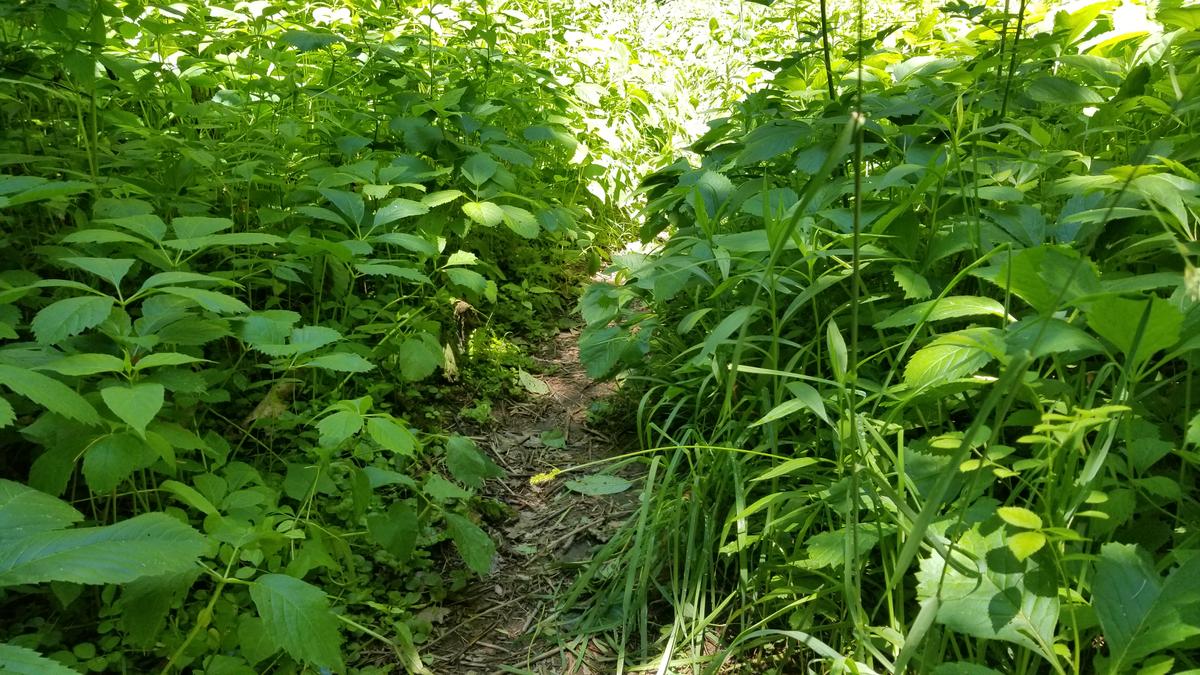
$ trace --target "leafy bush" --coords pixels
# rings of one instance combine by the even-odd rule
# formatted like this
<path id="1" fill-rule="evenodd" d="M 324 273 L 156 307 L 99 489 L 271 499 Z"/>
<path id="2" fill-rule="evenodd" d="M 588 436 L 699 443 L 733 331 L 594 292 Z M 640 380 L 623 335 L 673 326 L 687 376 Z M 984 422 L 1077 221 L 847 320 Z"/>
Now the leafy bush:
<path id="1" fill-rule="evenodd" d="M 955 4 L 853 43 L 780 63 L 771 81 L 694 142 L 698 165 L 682 159 L 649 176 L 643 243 L 665 236 L 655 252 L 614 256 L 614 282 L 594 285 L 583 295 L 583 360 L 597 378 L 624 371 L 644 389 L 640 418 L 647 471 L 642 509 L 566 599 L 587 598 L 582 625 L 648 651 L 660 625 L 672 644 L 701 656 L 722 645 L 708 672 L 735 653 L 761 656 L 764 644 L 799 643 L 778 665 L 787 671 L 819 659 L 832 672 L 923 672 L 1161 672 L 1195 667 L 1197 596 L 1169 592 L 1195 573 L 1197 423 L 1193 381 L 1200 312 L 1193 260 L 1200 187 L 1197 175 L 1197 8 L 1161 8 L 1147 18 L 1141 6 L 1091 3 L 1042 15 Z M 1123 22 L 1140 11 L 1145 21 L 1128 30 Z M 1134 585 L 1152 592 L 1135 601 Z"/>

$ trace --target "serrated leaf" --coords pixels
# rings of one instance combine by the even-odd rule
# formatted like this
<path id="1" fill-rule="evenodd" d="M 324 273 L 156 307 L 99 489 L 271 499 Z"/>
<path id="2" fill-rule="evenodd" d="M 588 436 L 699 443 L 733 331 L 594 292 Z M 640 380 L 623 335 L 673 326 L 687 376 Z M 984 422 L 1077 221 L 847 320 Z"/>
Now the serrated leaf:
<path id="1" fill-rule="evenodd" d="M 893 278 L 903 291 L 905 299 L 924 299 L 931 295 L 932 291 L 926 278 L 905 265 L 897 265 L 892 268 Z"/>
<path id="2" fill-rule="evenodd" d="M 311 359 L 300 366 L 303 367 L 311 367 L 340 372 L 359 373 L 371 371 L 376 367 L 360 355 L 348 352 L 336 352 Z"/>
<path id="3" fill-rule="evenodd" d="M 1028 529 L 1040 529 L 1043 525 L 1041 518 L 1031 511 L 1027 509 L 1019 507 L 1001 507 L 997 509 L 997 514 L 1003 520 L 1014 527 Z"/>
<path id="4" fill-rule="evenodd" d="M 400 564 L 406 563 L 414 551 L 419 529 L 418 513 L 410 501 L 399 501 L 390 505 L 386 513 L 371 513 L 366 516 L 367 528 L 372 539 L 397 559 Z"/>
<path id="5" fill-rule="evenodd" d="M 494 227 L 504 221 L 505 213 L 500 206 L 492 202 L 484 201 L 482 202 L 474 201 L 464 203 L 461 210 L 473 221 L 487 227 Z"/>
<path id="6" fill-rule="evenodd" d="M 31 322 L 31 327 L 38 343 L 45 345 L 53 345 L 98 325 L 106 320 L 113 307 L 114 300 L 106 296 L 84 296 L 60 300 L 42 309 Z"/>
<path id="7" fill-rule="evenodd" d="M 481 488 L 487 479 L 504 477 L 505 473 L 500 467 L 478 449 L 471 440 L 461 436 L 454 435 L 448 439 L 445 446 L 446 456 L 446 466 L 454 477 L 465 485 L 474 488 Z"/>
<path id="8" fill-rule="evenodd" d="M 355 228 L 363 224 L 365 211 L 364 202 L 360 194 L 334 189 L 322 188 L 319 192 L 334 205 L 343 217 L 345 224 Z"/>
<path id="9" fill-rule="evenodd" d="M 421 198 L 421 203 L 431 208 L 448 203 L 462 197 L 464 193 L 458 190 L 443 190 L 430 193 Z"/>
<path id="10" fill-rule="evenodd" d="M 426 204 L 406 199 L 399 198 L 391 201 L 376 211 L 373 221 L 375 228 L 390 224 L 398 220 L 428 213 L 430 208 Z"/>
<path id="11" fill-rule="evenodd" d="M 1053 76 L 1043 76 L 1032 81 L 1025 92 L 1035 101 L 1060 105 L 1085 105 L 1102 103 L 1105 99 L 1093 90 L 1063 77 Z"/>
<path id="12" fill-rule="evenodd" d="M 494 176 L 499 168 L 499 164 L 488 155 L 482 153 L 478 153 L 473 155 L 465 161 L 462 167 L 462 175 L 477 187 Z"/>
<path id="13" fill-rule="evenodd" d="M 923 320 L 929 322 L 962 317 L 988 315 L 1002 317 L 1006 316 L 1003 305 L 994 299 L 976 296 L 950 296 L 934 300 L 913 304 L 894 313 L 886 319 L 876 323 L 875 327 L 881 329 L 914 325 Z"/>
<path id="14" fill-rule="evenodd" d="M 124 368 L 124 360 L 110 355 L 89 353 L 87 354 L 77 354 L 64 357 L 37 368 L 39 370 L 47 370 L 68 376 L 77 377 L 109 372 L 122 372 Z"/>
<path id="15" fill-rule="evenodd" d="M 396 357 L 400 370 L 401 377 L 408 381 L 418 381 L 426 378 L 433 374 L 443 363 L 443 352 L 441 346 L 434 337 L 425 332 L 415 337 L 404 340 L 396 350 Z"/>
<path id="16" fill-rule="evenodd" d="M 1137 368 L 1157 352 L 1167 348 L 1178 342 L 1184 318 L 1182 312 L 1169 301 L 1156 297 L 1145 300 L 1129 300 L 1117 297 L 1109 297 L 1095 301 L 1086 311 L 1087 324 L 1098 334 L 1110 342 L 1127 357 L 1131 366 Z"/>
<path id="17" fill-rule="evenodd" d="M 330 608 L 324 593 L 318 588 L 301 580 L 281 574 L 266 574 L 257 578 L 250 586 L 250 595 L 263 622 L 263 627 L 269 640 L 297 660 L 337 671 L 342 670 L 341 639 L 338 620 Z"/>
<path id="18" fill-rule="evenodd" d="M 628 490 L 632 486 L 631 482 L 623 478 L 609 474 L 593 474 L 563 483 L 570 490 L 589 496 L 595 496 L 615 494 Z"/>
<path id="19" fill-rule="evenodd" d="M 19 538 L 35 533 L 62 530 L 84 519 L 83 514 L 65 502 L 41 491 L 14 481 L 0 479 L 0 537 Z"/>
<path id="20" fill-rule="evenodd" d="M 13 424 L 16 420 L 16 414 L 10 403 L 2 397 L 0 397 L 0 430 Z"/>
<path id="21" fill-rule="evenodd" d="M 227 218 L 200 216 L 182 216 L 171 219 L 171 227 L 175 234 L 177 239 L 199 239 L 232 228 L 234 224 L 232 220 Z"/>
<path id="22" fill-rule="evenodd" d="M 1107 543 L 1101 549 L 1092 586 L 1092 603 L 1108 644 L 1109 657 L 1105 670 L 1109 673 L 1126 673 L 1142 658 L 1200 634 L 1200 587 L 1195 583 L 1200 576 L 1200 556 L 1191 556 L 1183 565 L 1171 572 L 1165 582 L 1133 544 Z"/>
<path id="23" fill-rule="evenodd" d="M 394 420 L 381 417 L 372 417 L 367 419 L 367 431 L 371 438 L 382 447 L 405 457 L 412 457 L 418 447 L 418 441 L 410 429 Z"/>
<path id="24" fill-rule="evenodd" d="M 141 370 L 150 368 L 161 367 L 185 365 L 203 362 L 208 362 L 208 360 L 199 358 L 176 352 L 160 352 L 147 355 L 139 359 L 134 365 L 134 370 Z"/>
<path id="25" fill-rule="evenodd" d="M 165 390 L 162 384 L 143 382 L 127 386 L 111 386 L 101 390 L 101 397 L 112 412 L 137 432 L 139 436 L 145 437 L 145 428 L 155 417 L 163 406 Z"/>
<path id="26" fill-rule="evenodd" d="M 939 598 L 936 620 L 952 630 L 979 638 L 1004 640 L 1027 648 L 1053 663 L 1058 663 L 1053 646 L 1059 611 L 1058 584 L 1051 565 L 1042 565 L 1042 556 L 1034 555 L 1023 561 L 1017 559 L 1007 545 L 1004 527 L 992 528 L 988 534 L 982 534 L 978 525 L 963 533 L 953 548 L 956 563 L 948 565 L 940 553 L 934 552 L 922 561 L 917 575 L 919 600 Z"/>
<path id="27" fill-rule="evenodd" d="M 775 120 L 758 127 L 745 136 L 743 151 L 737 157 L 737 164 L 742 165 L 751 164 L 774 158 L 794 148 L 810 131 L 809 126 L 801 122 L 788 120 Z"/>
<path id="28" fill-rule="evenodd" d="M 905 368 L 904 378 L 906 383 L 916 389 L 968 376 L 989 363 L 994 357 L 994 353 L 1002 349 L 998 329 L 972 328 L 940 336 L 912 356 Z"/>
<path id="29" fill-rule="evenodd" d="M 1083 330 L 1060 319 L 1033 315 L 1006 327 L 1006 343 L 1011 350 L 1027 350 L 1035 359 L 1052 354 L 1083 353 L 1099 353 L 1103 351 L 1103 345 L 1095 338 Z"/>
<path id="30" fill-rule="evenodd" d="M 86 399 L 60 382 L 44 375 L 28 370 L 0 364 L 0 383 L 16 393 L 63 417 L 91 425 L 99 424 L 101 420 L 97 412 Z"/>
<path id="31" fill-rule="evenodd" d="M 127 274 L 132 266 L 136 261 L 132 259 L 120 259 L 77 257 L 63 257 L 62 261 L 96 275 L 108 281 L 115 287 L 119 287 L 120 283 Z"/>
<path id="32" fill-rule="evenodd" d="M 78 675 L 78 672 L 65 666 L 59 662 L 44 656 L 33 650 L 10 644 L 0 644 L 0 673 L 15 675 Z"/>
<path id="33" fill-rule="evenodd" d="M 466 265 L 474 265 L 478 263 L 478 257 L 473 253 L 466 251 L 459 250 L 454 252 L 449 256 L 444 264 L 445 267 L 461 266 Z"/>
<path id="34" fill-rule="evenodd" d="M 317 424 L 320 445 L 325 448 L 335 448 L 359 432 L 363 426 L 363 416 L 357 412 L 348 410 L 339 410 L 319 420 Z"/>
<path id="35" fill-rule="evenodd" d="M 445 517 L 447 528 L 451 538 L 468 568 L 482 576 L 486 576 L 490 571 L 495 554 L 495 545 L 484 531 L 464 516 L 453 513 L 447 513 Z"/>
<path id="36" fill-rule="evenodd" d="M 239 300 L 218 292 L 195 288 L 172 286 L 159 288 L 158 292 L 170 294 L 191 300 L 204 309 L 221 314 L 235 314 L 248 313 L 251 309 Z"/>
<path id="37" fill-rule="evenodd" d="M 458 268 L 448 268 L 443 271 L 451 282 L 477 295 L 485 295 L 487 287 L 487 281 L 485 277 L 479 273 L 473 270 Z"/>
<path id="38" fill-rule="evenodd" d="M 127 433 L 107 434 L 89 447 L 83 457 L 82 472 L 89 489 L 95 494 L 107 494 L 116 489 L 118 485 L 136 472 L 152 465 L 160 455 L 144 441 L 135 435 Z"/>
<path id="39" fill-rule="evenodd" d="M 532 213 L 522 208 L 509 205 L 502 205 L 503 220 L 507 227 L 520 236 L 527 239 L 535 239 L 540 232 L 540 226 Z"/>
<path id="40" fill-rule="evenodd" d="M 435 245 L 431 242 L 419 236 L 407 233 L 387 233 L 370 238 L 371 242 L 378 242 L 402 247 L 409 251 L 425 256 L 432 256 L 436 255 L 438 251 Z"/>
<path id="41" fill-rule="evenodd" d="M 443 503 L 453 500 L 462 500 L 469 499 L 473 493 L 461 487 L 436 472 L 428 476 L 422 488 L 422 492 L 435 502 Z"/>
<path id="42" fill-rule="evenodd" d="M 14 537 L 0 533 L 0 586 L 61 581 L 86 584 L 106 584 L 125 583 L 138 578 L 189 570 L 207 547 L 205 538 L 185 523 L 161 513 L 146 513 L 109 526 L 43 532 Z"/>

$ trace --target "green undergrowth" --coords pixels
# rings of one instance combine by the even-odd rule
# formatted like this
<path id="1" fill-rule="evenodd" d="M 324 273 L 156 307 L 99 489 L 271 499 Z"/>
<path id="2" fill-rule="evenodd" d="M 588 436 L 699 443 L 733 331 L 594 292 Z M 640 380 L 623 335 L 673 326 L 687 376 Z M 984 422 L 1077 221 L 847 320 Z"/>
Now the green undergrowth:
<path id="1" fill-rule="evenodd" d="M 641 239 L 654 250 L 615 255 L 609 281 L 586 289 L 582 359 L 596 378 L 617 374 L 643 394 L 638 412 L 644 479 L 639 509 L 566 596 L 563 610 L 581 631 L 609 636 L 622 663 L 709 673 L 740 665 L 747 672 L 1168 673 L 1200 668 L 1200 569 L 1196 349 L 1200 344 L 1200 293 L 1195 269 L 1200 201 L 1200 7 L 1087 1 L 1048 9 L 1031 3 L 954 3 L 886 23 L 863 7 L 837 16 L 725 115 L 712 120 L 686 156 L 648 176 Z"/>
<path id="2" fill-rule="evenodd" d="M 21 0 L 0 4 L 0 389 L 0 669 L 6 672 L 427 672 L 420 657 L 439 605 L 493 568 L 496 547 L 487 530 L 506 514 L 503 505 L 481 495 L 484 482 L 504 474 L 471 440 L 447 431 L 461 418 L 485 425 L 493 403 L 519 395 L 534 383 L 529 352 L 548 335 L 569 326 L 577 287 L 631 231 L 641 167 L 673 152 L 676 118 L 602 62 L 615 56 L 578 40 L 612 14 L 607 3 L 429 1 L 300 3 L 255 1 Z"/>

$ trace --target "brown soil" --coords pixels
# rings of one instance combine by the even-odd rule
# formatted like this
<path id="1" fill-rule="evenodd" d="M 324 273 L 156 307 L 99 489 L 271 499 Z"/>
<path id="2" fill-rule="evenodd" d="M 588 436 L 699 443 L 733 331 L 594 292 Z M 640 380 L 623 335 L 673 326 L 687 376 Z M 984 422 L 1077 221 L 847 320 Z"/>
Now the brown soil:
<path id="1" fill-rule="evenodd" d="M 419 648 L 426 665 L 433 674 L 468 675 L 491 673 L 610 673 L 598 644 L 566 644 L 555 617 L 554 594 L 570 584 L 578 570 L 631 513 L 637 498 L 636 488 L 608 496 L 586 496 L 567 489 L 564 483 L 604 467 L 564 475 L 548 483 L 531 486 L 530 477 L 558 468 L 562 469 L 620 454 L 623 444 L 587 424 L 590 404 L 613 393 L 611 385 L 590 380 L 579 363 L 576 332 L 562 332 L 535 357 L 542 372 L 536 375 L 551 391 L 505 406 L 495 414 L 495 425 L 487 429 L 463 429 L 507 471 L 507 478 L 489 483 L 486 494 L 507 504 L 516 515 L 491 531 L 499 552 L 493 572 L 447 602 L 430 640 Z M 543 436 L 543 432 L 562 431 L 562 442 Z"/>

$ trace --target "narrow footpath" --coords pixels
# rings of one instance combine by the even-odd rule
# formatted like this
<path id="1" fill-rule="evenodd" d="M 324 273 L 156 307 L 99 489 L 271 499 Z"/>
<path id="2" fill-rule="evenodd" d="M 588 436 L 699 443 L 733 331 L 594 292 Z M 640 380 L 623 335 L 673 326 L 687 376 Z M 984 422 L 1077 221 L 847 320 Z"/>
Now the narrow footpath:
<path id="1" fill-rule="evenodd" d="M 489 529 L 498 549 L 492 575 L 476 581 L 440 609 L 430 641 L 419 647 L 426 665 L 433 673 L 461 675 L 500 673 L 604 673 L 609 659 L 600 643 L 572 644 L 560 629 L 555 614 L 555 593 L 568 586 L 595 550 L 625 521 L 637 502 L 636 487 L 612 495 L 590 496 L 569 489 L 565 483 L 597 471 L 600 467 L 536 485 L 529 478 L 556 468 L 563 469 L 623 453 L 629 450 L 588 420 L 595 417 L 594 406 L 613 394 L 613 385 L 590 380 L 579 361 L 576 331 L 562 331 L 534 357 L 541 371 L 536 376 L 549 388 L 545 394 L 532 394 L 525 400 L 498 407 L 490 428 L 464 427 L 458 431 L 472 437 L 507 473 L 506 479 L 489 482 L 486 495 L 503 502 L 514 511 L 504 524 Z"/>

